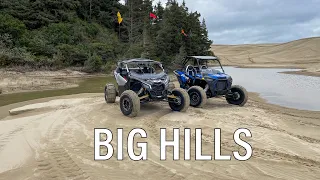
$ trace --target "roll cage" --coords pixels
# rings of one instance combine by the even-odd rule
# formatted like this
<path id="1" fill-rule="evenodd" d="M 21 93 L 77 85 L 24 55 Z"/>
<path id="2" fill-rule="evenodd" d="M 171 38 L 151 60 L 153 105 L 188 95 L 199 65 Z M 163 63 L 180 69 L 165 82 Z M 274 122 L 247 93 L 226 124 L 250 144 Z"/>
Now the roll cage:
<path id="1" fill-rule="evenodd" d="M 165 71 L 161 63 L 153 60 L 145 59 L 130 59 L 132 60 L 127 60 L 118 62 L 117 69 L 116 71 L 123 74 L 128 74 L 131 72 L 133 72 L 139 74 L 152 73 L 150 74 L 156 73 L 156 69 L 154 67 L 155 65 L 160 71 L 165 72 Z"/>
<path id="2" fill-rule="evenodd" d="M 223 72 L 224 74 L 225 72 L 218 57 L 214 56 L 186 56 L 182 62 L 183 69 L 184 67 L 185 69 L 188 65 L 192 65 L 196 69 L 199 74 L 202 68 L 203 70 L 203 67 L 208 67 L 208 64 L 210 67 L 209 61 L 213 61 L 218 62 L 219 65 Z"/>

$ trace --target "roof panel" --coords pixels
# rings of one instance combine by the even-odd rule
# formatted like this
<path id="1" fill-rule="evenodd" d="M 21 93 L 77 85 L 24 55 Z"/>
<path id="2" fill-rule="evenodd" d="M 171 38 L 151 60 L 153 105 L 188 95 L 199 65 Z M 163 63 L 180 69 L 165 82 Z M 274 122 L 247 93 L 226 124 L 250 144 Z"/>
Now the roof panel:
<path id="1" fill-rule="evenodd" d="M 119 61 L 123 63 L 127 63 L 142 62 L 159 62 L 157 61 L 152 60 L 148 59 L 139 58 L 135 59 L 134 59 Z"/>
<path id="2" fill-rule="evenodd" d="M 203 60 L 217 60 L 219 59 L 215 56 L 187 56 L 190 57 Z"/>

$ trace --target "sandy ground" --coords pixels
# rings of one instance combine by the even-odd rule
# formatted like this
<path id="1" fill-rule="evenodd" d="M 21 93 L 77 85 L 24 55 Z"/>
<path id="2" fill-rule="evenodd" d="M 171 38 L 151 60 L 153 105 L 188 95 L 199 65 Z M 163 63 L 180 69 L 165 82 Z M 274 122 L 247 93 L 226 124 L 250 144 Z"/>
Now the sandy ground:
<path id="1" fill-rule="evenodd" d="M 113 104 L 106 104 L 102 94 L 78 94 L 80 95 L 65 96 L 54 99 L 46 99 L 38 100 L 37 104 L 10 105 L 11 115 L 0 119 L 0 179 L 144 179 L 273 179 L 311 179 L 318 179 L 320 175 L 320 112 L 300 111 L 267 104 L 255 94 L 250 94 L 250 98 L 246 106 L 240 107 L 229 105 L 222 99 L 209 99 L 208 103 L 203 109 L 191 108 L 185 113 L 172 112 L 166 102 L 151 103 L 142 106 L 140 115 L 134 119 L 123 116 L 120 110 L 118 100 Z M 222 155 L 231 155 L 232 151 L 240 149 L 232 139 L 234 131 L 239 128 L 249 128 L 253 137 L 243 138 L 253 146 L 253 156 L 246 162 L 237 161 L 232 157 L 232 161 L 194 161 L 194 135 L 191 144 L 191 161 L 183 161 L 183 135 L 181 138 L 180 161 L 172 161 L 172 148 L 167 149 L 168 156 L 166 161 L 160 161 L 159 143 L 160 139 L 160 128 L 167 128 L 167 133 L 171 136 L 172 128 L 180 128 L 182 133 L 184 128 L 191 128 L 191 133 L 195 134 L 195 128 L 202 128 L 203 138 L 203 153 L 214 155 L 213 134 L 215 128 L 221 128 Z M 114 139 L 117 139 L 116 128 L 124 128 L 124 138 L 132 128 L 143 128 L 147 133 L 148 139 L 139 139 L 139 141 L 148 142 L 148 160 L 138 162 L 129 160 L 126 149 L 128 141 L 124 140 L 124 161 L 116 161 L 116 155 L 107 161 L 94 161 L 94 128 L 107 128 L 113 131 Z M 113 145 L 117 153 L 117 142 L 113 140 Z M 8 107 L 0 107 L 0 111 L 8 110 Z"/>
<path id="2" fill-rule="evenodd" d="M 320 112 L 301 111 L 269 104 L 264 101 L 256 94 L 250 92 L 250 98 L 246 106 L 240 107 L 229 105 L 222 99 L 209 99 L 207 105 L 203 108 L 190 108 L 186 113 L 172 112 L 166 102 L 151 103 L 142 106 L 139 116 L 135 118 L 129 118 L 122 115 L 119 106 L 119 99 L 113 104 L 106 104 L 102 94 L 83 94 L 39 99 L 0 107 L 0 179 L 96 179 L 217 179 L 271 179 L 302 179 L 320 179 Z M 319 75 L 320 68 L 319 61 L 320 38 L 311 38 L 283 44 L 276 44 L 229 46 L 212 46 L 213 50 L 222 60 L 223 64 L 247 67 L 269 67 L 306 68 L 301 74 L 310 75 Z M 116 161 L 116 155 L 108 161 L 94 161 L 94 128 L 108 128 L 114 132 L 114 140 L 117 140 L 116 128 L 124 128 L 124 138 L 132 128 L 143 128 L 147 133 L 148 139 L 137 139 L 148 143 L 148 160 L 139 162 L 131 161 L 126 153 L 127 141 L 124 139 L 124 161 Z M 76 82 L 65 81 L 65 77 L 77 77 L 85 75 L 72 71 L 47 72 L 43 71 L 20 73 L 0 70 L 0 87 L 5 93 L 76 86 Z M 221 128 L 222 155 L 232 155 L 232 151 L 245 151 L 234 143 L 233 134 L 238 128 L 248 128 L 252 134 L 251 138 L 244 138 L 253 148 L 253 156 L 247 161 L 242 162 L 234 160 L 233 156 L 231 161 L 194 161 L 195 152 L 194 139 L 195 128 L 202 128 L 203 140 L 202 148 L 204 154 L 214 155 L 214 128 Z M 167 128 L 168 138 L 172 138 L 172 128 L 181 128 L 181 136 L 180 161 L 172 161 L 173 148 L 167 148 L 168 157 L 166 161 L 160 161 L 160 128 Z M 191 161 L 184 161 L 183 128 L 191 128 L 192 137 L 191 150 Z M 113 145 L 117 153 L 117 141 L 112 141 Z"/>
<path id="3" fill-rule="evenodd" d="M 13 93 L 26 91 L 41 90 L 58 89 L 75 87 L 79 86 L 77 85 L 78 80 L 70 78 L 76 78 L 81 77 L 86 75 L 86 73 L 82 73 L 77 71 L 66 70 L 54 71 L 31 71 L 23 72 L 13 71 L 2 69 L 0 69 L 0 88 L 3 94 Z"/>
<path id="4" fill-rule="evenodd" d="M 215 45 L 211 46 L 211 50 L 219 57 L 224 65 L 233 65 L 243 67 L 262 67 L 285 68 L 301 68 L 305 70 L 299 72 L 295 72 L 296 74 L 307 75 L 320 76 L 320 37 L 316 38 L 311 38 L 303 39 L 281 44 L 271 44 L 239 45 Z"/>

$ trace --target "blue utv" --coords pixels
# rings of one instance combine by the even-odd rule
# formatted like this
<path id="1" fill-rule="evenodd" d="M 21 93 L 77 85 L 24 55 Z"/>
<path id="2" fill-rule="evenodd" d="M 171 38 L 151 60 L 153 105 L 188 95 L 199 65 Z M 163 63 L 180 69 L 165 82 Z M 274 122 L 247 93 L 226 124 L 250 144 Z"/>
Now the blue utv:
<path id="1" fill-rule="evenodd" d="M 174 73 L 176 75 L 180 85 L 180 87 L 187 90 L 190 98 L 190 105 L 194 107 L 202 107 L 206 102 L 206 98 L 219 97 L 224 96 L 229 104 L 244 106 L 248 99 L 248 94 L 245 88 L 241 86 L 237 85 L 233 85 L 233 80 L 230 75 L 226 74 L 222 66 L 218 57 L 214 56 L 188 56 L 183 59 L 181 69 L 175 70 Z"/>

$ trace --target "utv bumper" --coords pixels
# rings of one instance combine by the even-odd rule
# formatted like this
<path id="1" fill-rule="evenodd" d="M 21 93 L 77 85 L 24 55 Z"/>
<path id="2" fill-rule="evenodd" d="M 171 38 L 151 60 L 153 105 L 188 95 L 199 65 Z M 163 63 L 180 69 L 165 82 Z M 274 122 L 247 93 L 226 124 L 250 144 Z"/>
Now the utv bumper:
<path id="1" fill-rule="evenodd" d="M 221 91 L 216 91 L 216 95 L 220 96 L 223 95 L 228 95 L 229 90 L 223 90 Z"/>
<path id="2" fill-rule="evenodd" d="M 213 97 L 216 96 L 226 95 L 230 92 L 231 84 L 232 83 L 230 83 L 226 80 L 218 80 L 214 81 L 208 82 L 209 88 L 209 90 L 211 94 Z"/>
<path id="3" fill-rule="evenodd" d="M 168 93 L 168 92 L 167 90 L 161 91 L 157 91 L 151 90 L 150 92 L 149 90 L 149 95 L 151 99 L 165 99 L 167 97 Z"/>

